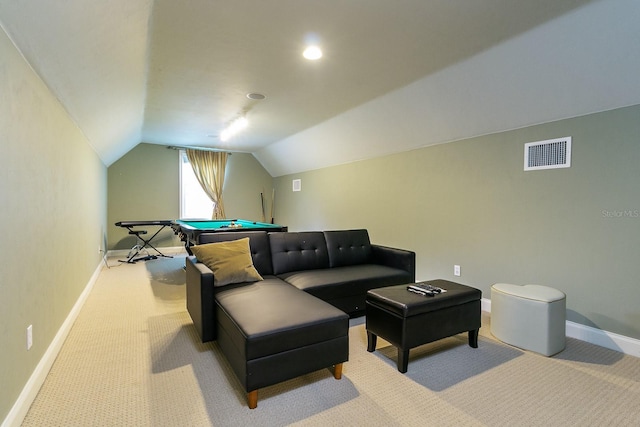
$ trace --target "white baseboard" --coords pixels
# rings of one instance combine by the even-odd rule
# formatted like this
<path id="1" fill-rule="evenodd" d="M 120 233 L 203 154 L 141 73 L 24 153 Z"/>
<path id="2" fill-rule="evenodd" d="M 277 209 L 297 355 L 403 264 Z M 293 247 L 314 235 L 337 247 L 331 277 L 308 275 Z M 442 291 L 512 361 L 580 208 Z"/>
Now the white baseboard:
<path id="1" fill-rule="evenodd" d="M 17 427 L 21 425 L 31 405 L 35 399 L 64 343 L 77 317 L 96 281 L 102 269 L 102 262 L 100 262 L 83 291 L 76 302 L 40 361 L 24 387 L 17 400 L 2 423 L 2 427 Z"/>
<path id="2" fill-rule="evenodd" d="M 566 333 L 568 337 L 577 339 L 637 357 L 640 357 L 640 340 L 635 339 L 614 333 L 591 327 L 570 321 L 566 321 Z"/>
<path id="3" fill-rule="evenodd" d="M 640 340 L 595 328 L 570 321 L 566 321 L 566 336 L 572 338 L 578 339 L 596 345 L 607 348 L 636 357 L 640 357 Z M 481 298 L 481 309 L 487 312 L 491 312 L 491 300 L 486 298 Z"/>
<path id="4" fill-rule="evenodd" d="M 481 301 L 481 310 L 487 312 L 491 313 L 491 300 L 486 298 L 482 298 Z"/>

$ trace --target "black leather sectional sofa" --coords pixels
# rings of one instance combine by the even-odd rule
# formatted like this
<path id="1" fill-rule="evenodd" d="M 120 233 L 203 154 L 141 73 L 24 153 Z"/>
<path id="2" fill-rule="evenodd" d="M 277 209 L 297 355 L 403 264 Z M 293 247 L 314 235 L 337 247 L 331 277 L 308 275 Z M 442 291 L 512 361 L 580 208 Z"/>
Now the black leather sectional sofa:
<path id="1" fill-rule="evenodd" d="M 343 362 L 348 361 L 348 318 L 364 314 L 366 293 L 370 289 L 397 284 L 415 282 L 415 252 L 371 244 L 366 229 L 352 230 L 313 232 L 234 232 L 201 234 L 199 244 L 230 241 L 248 237 L 253 265 L 264 280 L 216 287 L 212 271 L 193 255 L 186 259 L 187 309 L 203 342 L 216 340 L 248 394 L 249 408 L 257 406 L 257 389 L 327 367 L 335 366 L 333 375 L 339 380 Z"/>

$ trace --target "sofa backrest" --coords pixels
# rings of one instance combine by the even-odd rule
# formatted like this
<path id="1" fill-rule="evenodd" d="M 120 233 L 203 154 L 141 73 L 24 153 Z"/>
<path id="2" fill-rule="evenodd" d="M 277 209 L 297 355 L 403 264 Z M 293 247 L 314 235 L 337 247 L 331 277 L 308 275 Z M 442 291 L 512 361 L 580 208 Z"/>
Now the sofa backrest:
<path id="1" fill-rule="evenodd" d="M 273 273 L 277 275 L 293 271 L 323 269 L 329 267 L 329 260 L 325 238 L 323 232 L 270 232 L 269 239 L 272 259 Z"/>
<path id="2" fill-rule="evenodd" d="M 356 229 L 354 230 L 326 231 L 324 233 L 327 244 L 330 267 L 332 268 L 352 265 L 363 264 L 371 262 L 372 252 L 371 245 L 367 229 Z"/>
<path id="3" fill-rule="evenodd" d="M 255 268 L 262 276 L 274 274 L 272 267 L 270 247 L 266 231 L 239 231 L 235 232 L 226 232 L 204 233 L 200 234 L 199 239 L 200 244 L 213 243 L 236 240 L 249 237 L 250 241 L 250 249 L 253 262 Z"/>

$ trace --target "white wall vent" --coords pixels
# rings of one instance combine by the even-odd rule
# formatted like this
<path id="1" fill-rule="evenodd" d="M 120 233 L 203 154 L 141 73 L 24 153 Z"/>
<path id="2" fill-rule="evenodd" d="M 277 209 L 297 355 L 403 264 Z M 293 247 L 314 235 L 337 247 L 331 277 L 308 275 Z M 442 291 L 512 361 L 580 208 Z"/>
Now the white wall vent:
<path id="1" fill-rule="evenodd" d="M 556 139 L 527 143 L 525 144 L 524 155 L 524 171 L 561 168 L 568 168 L 571 164 L 571 137 L 565 137 Z"/>
<path id="2" fill-rule="evenodd" d="M 296 179 L 292 180 L 292 191 L 297 192 L 301 191 L 301 179 Z"/>

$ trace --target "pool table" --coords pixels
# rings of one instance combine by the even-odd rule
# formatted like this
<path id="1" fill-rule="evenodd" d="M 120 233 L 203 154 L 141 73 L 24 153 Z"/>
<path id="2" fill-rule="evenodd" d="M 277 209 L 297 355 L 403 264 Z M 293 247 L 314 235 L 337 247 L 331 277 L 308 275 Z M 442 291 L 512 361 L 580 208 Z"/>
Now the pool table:
<path id="1" fill-rule="evenodd" d="M 174 220 L 171 226 L 176 234 L 185 242 L 185 247 L 190 255 L 190 246 L 199 244 L 199 236 L 204 233 L 244 231 L 288 231 L 288 227 L 276 224 L 266 223 L 248 220 L 238 219 L 204 220 L 182 220 Z"/>

